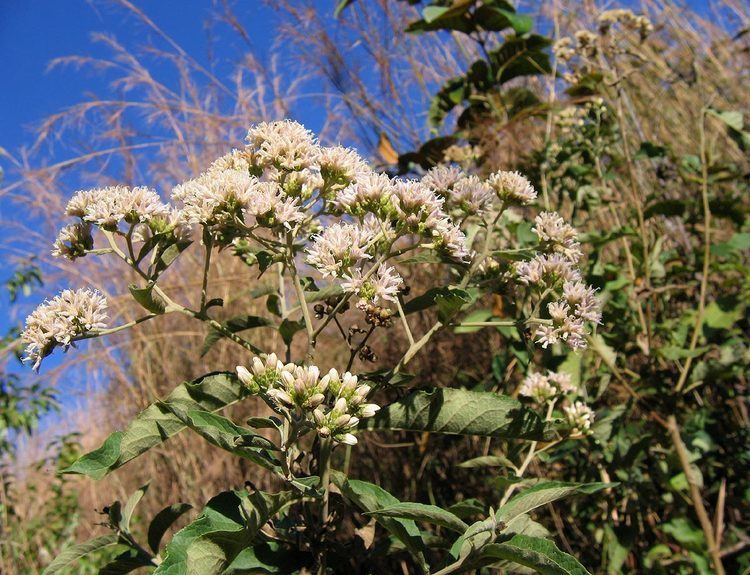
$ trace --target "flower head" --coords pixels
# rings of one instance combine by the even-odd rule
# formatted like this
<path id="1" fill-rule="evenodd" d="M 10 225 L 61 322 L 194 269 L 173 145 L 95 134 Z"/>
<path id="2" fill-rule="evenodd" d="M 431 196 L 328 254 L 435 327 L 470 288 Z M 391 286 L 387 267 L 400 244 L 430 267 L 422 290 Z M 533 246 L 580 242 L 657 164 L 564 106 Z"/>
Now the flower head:
<path id="1" fill-rule="evenodd" d="M 372 173 L 358 174 L 357 180 L 337 193 L 334 203 L 337 208 L 348 213 L 359 216 L 369 213 L 380 215 L 386 214 L 392 207 L 391 199 L 394 188 L 394 183 L 386 174 Z"/>
<path id="2" fill-rule="evenodd" d="M 487 181 L 497 195 L 500 200 L 512 205 L 527 205 L 533 202 L 537 197 L 537 192 L 526 177 L 515 171 L 502 171 L 491 174 Z"/>
<path id="3" fill-rule="evenodd" d="M 543 249 L 552 253 L 560 253 L 565 257 L 573 262 L 577 262 L 581 258 L 582 254 L 575 229 L 564 221 L 564 219 L 555 212 L 543 212 L 535 218 L 535 226 L 531 229 L 539 238 L 543 243 Z"/>
<path id="4" fill-rule="evenodd" d="M 326 228 L 321 234 L 315 236 L 311 246 L 308 250 L 307 262 L 314 266 L 325 276 L 343 276 L 355 265 L 365 259 L 369 259 L 373 256 L 368 254 L 366 248 L 371 238 L 361 226 L 354 224 L 344 224 L 338 223 Z"/>
<path id="5" fill-rule="evenodd" d="M 271 227 L 282 226 L 290 230 L 292 224 L 305 220 L 305 215 L 299 208 L 297 198 L 287 197 L 282 191 L 278 184 L 274 182 L 255 182 L 251 187 L 248 193 L 244 213 L 253 216 L 258 225 L 265 227 Z"/>
<path id="6" fill-rule="evenodd" d="M 65 226 L 61 229 L 53 245 L 52 255 L 56 257 L 61 257 L 72 260 L 85 256 L 87 251 L 93 249 L 93 239 L 91 233 L 91 225 L 84 222 L 79 222 Z"/>
<path id="7" fill-rule="evenodd" d="M 572 405 L 563 407 L 568 422 L 571 426 L 571 431 L 573 435 L 581 435 L 589 433 L 592 424 L 595 418 L 595 414 L 591 408 L 581 401 L 576 401 Z"/>
<path id="8" fill-rule="evenodd" d="M 530 373 L 523 381 L 518 394 L 531 398 L 538 403 L 544 403 L 557 395 L 557 391 L 555 387 L 551 385 L 549 379 L 541 373 Z"/>
<path id="9" fill-rule="evenodd" d="M 320 172 L 324 179 L 336 183 L 342 183 L 347 184 L 353 181 L 361 174 L 366 174 L 371 171 L 368 165 L 354 149 L 348 148 L 342 146 L 322 147 L 317 159 L 320 170 Z"/>
<path id="10" fill-rule="evenodd" d="M 397 297 L 400 290 L 403 286 L 403 280 L 393 267 L 381 264 L 374 273 L 369 274 L 369 277 L 365 278 L 367 274 L 363 274 L 361 268 L 354 268 L 351 273 L 343 278 L 345 281 L 341 284 L 344 291 L 357 294 L 362 299 L 377 304 L 382 300 L 397 301 Z"/>
<path id="11" fill-rule="evenodd" d="M 38 369 L 44 357 L 50 354 L 57 345 L 67 349 L 78 338 L 96 330 L 105 328 L 107 301 L 98 291 L 87 289 L 72 290 L 68 289 L 39 306 L 27 317 L 25 328 L 20 337 L 26 345 L 24 361 L 33 361 L 33 369 Z"/>
<path id="12" fill-rule="evenodd" d="M 310 167 L 317 161 L 320 150 L 313 134 L 297 122 L 287 120 L 272 122 L 262 122 L 250 128 L 246 138 L 248 152 L 251 156 L 254 164 L 260 167 L 273 167 L 286 171 L 295 171 Z"/>

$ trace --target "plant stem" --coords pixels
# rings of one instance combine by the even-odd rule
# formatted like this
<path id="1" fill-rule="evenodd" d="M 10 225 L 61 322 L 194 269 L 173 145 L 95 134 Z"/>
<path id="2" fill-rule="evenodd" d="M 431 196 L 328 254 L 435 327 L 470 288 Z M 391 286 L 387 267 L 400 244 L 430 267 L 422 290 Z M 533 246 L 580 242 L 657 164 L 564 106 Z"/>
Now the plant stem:
<path id="1" fill-rule="evenodd" d="M 330 517 L 329 516 L 330 481 L 332 442 L 331 438 L 326 438 L 321 440 L 319 449 L 318 460 L 318 467 L 320 475 L 320 486 L 323 490 L 323 494 L 321 502 L 321 517 L 320 515 L 321 529 L 320 548 L 318 552 L 318 575 L 325 575 L 326 569 L 325 535 Z"/>
<path id="2" fill-rule="evenodd" d="M 702 174 L 701 191 L 704 215 L 703 262 L 699 296 L 698 308 L 689 347 L 689 353 L 675 388 L 678 393 L 682 390 L 687 380 L 693 360 L 693 353 L 696 348 L 703 321 L 710 268 L 711 229 L 712 217 L 708 193 L 708 174 L 705 127 L 706 108 L 703 108 L 699 127 L 701 163 Z"/>
<path id="3" fill-rule="evenodd" d="M 703 531 L 708 546 L 708 550 L 713 562 L 717 575 L 726 575 L 721 560 L 720 550 L 716 539 L 714 530 L 703 502 L 699 487 L 693 475 L 688 453 L 682 440 L 675 416 L 670 414 L 667 421 L 667 427 L 684 473 L 690 489 L 691 499 Z"/>
<path id="4" fill-rule="evenodd" d="M 521 478 L 537 453 L 536 449 L 538 445 L 538 441 L 533 441 L 530 446 L 528 453 L 521 465 L 517 470 L 516 476 Z M 510 484 L 506 490 L 499 504 L 499 508 L 506 504 L 518 484 Z M 556 401 L 556 399 L 552 399 L 549 403 L 545 419 L 545 421 L 550 421 Z"/>
<path id="5" fill-rule="evenodd" d="M 204 312 L 206 308 L 208 280 L 211 260 L 212 242 L 210 234 L 204 234 L 205 253 L 202 283 L 201 296 L 200 311 Z"/>

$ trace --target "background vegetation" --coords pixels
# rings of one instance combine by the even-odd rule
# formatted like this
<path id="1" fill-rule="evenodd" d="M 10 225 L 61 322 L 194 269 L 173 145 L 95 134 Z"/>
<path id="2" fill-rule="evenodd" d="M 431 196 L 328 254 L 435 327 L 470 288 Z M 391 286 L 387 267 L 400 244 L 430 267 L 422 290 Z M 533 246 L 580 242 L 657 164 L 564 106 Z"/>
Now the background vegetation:
<path id="1" fill-rule="evenodd" d="M 519 169 L 533 177 L 542 207 L 559 211 L 584 234 L 587 281 L 597 286 L 604 301 L 604 321 L 584 354 L 533 351 L 523 339 L 493 329 L 439 336 L 428 354 L 415 357 L 411 386 L 465 387 L 514 394 L 529 362 L 568 372 L 584 386 L 598 417 L 591 438 L 544 452 L 527 473 L 569 481 L 617 481 L 620 485 L 596 496 L 546 505 L 535 516 L 569 552 L 595 573 L 713 573 L 720 558 L 727 573 L 750 573 L 750 456 L 747 380 L 750 361 L 748 188 L 750 132 L 744 121 L 750 111 L 750 11 L 744 2 L 728 0 L 703 7 L 645 0 L 633 10 L 650 21 L 600 20 L 605 8 L 626 8 L 583 1 L 532 3 L 513 8 L 504 2 L 352 2 L 314 7 L 293 0 L 276 3 L 283 22 L 279 42 L 294 54 L 294 69 L 257 59 L 242 19 L 223 3 L 216 3 L 216 17 L 248 43 L 231 77 L 219 79 L 180 49 L 137 7 L 122 0 L 121 9 L 151 28 L 156 39 L 150 50 L 134 50 L 102 35 L 113 56 L 107 63 L 71 58 L 67 63 L 117 71 L 112 94 L 84 102 L 44 121 L 31 155 L 7 154 L 2 196 L 35 216 L 34 229 L 6 229 L 3 249 L 17 270 L 7 288 L 14 294 L 66 278 L 82 278 L 109 295 L 112 316 L 132 320 L 137 312 L 111 279 L 118 270 L 87 261 L 74 267 L 50 257 L 48 244 L 70 193 L 64 178 L 73 169 L 93 183 L 140 184 L 145 175 L 162 190 L 199 172 L 213 159 L 241 141 L 249 123 L 286 117 L 293 101 L 313 84 L 327 113 L 321 140 L 355 145 L 385 171 L 413 174 L 450 159 L 485 174 L 500 169 Z M 100 533 L 101 509 L 153 478 L 138 513 L 151 518 L 162 501 L 189 501 L 198 509 L 214 492 L 251 481 L 262 488 L 268 480 L 187 436 L 179 436 L 101 483 L 54 474 L 176 384 L 220 367 L 231 370 L 248 359 L 221 340 L 201 357 L 206 333 L 172 316 L 85 348 L 39 377 L 15 376 L 16 333 L 10 333 L 2 345 L 6 366 L 0 389 L 3 468 L 0 507 L 0 569 L 4 573 L 38 573 L 65 544 Z M 410 433 L 363 434 L 349 473 L 379 484 L 403 501 L 490 501 L 514 475 L 501 458 L 519 459 L 518 447 L 501 441 Z M 75 421 L 51 422 L 40 435 L 25 436 L 53 406 L 60 379 L 84 373 L 91 395 Z M 237 260 L 218 256 L 210 269 L 217 298 L 265 308 Z M 36 162 L 43 143 L 82 133 L 93 142 L 92 151 L 50 166 Z M 393 330 L 369 343 L 378 357 L 372 368 L 392 362 L 404 336 Z M 513 293 L 495 293 L 485 303 L 486 318 L 514 303 Z M 396 558 L 372 572 L 411 572 Z M 422 293 L 426 277 L 406 277 L 413 293 Z M 169 285 L 177 296 L 200 286 Z M 85 561 L 74 572 L 97 572 Z M 431 315 L 425 311 L 421 328 L 428 329 Z M 233 316 L 230 302 L 221 313 Z"/>

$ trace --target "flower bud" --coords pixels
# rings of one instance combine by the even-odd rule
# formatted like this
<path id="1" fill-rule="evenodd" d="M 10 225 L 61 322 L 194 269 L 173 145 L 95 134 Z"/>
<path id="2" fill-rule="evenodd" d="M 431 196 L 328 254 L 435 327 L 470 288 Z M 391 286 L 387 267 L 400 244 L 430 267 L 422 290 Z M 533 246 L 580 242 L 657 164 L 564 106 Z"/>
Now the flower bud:
<path id="1" fill-rule="evenodd" d="M 325 400 L 325 396 L 321 393 L 316 393 L 308 399 L 305 405 L 310 409 L 315 408 L 321 404 Z"/>
<path id="2" fill-rule="evenodd" d="M 242 384 L 248 387 L 253 386 L 254 380 L 253 376 L 248 370 L 248 369 L 243 366 L 237 366 L 236 368 L 237 374 Z"/>
<path id="3" fill-rule="evenodd" d="M 348 433 L 339 438 L 340 442 L 348 445 L 352 445 L 352 446 L 357 444 L 357 439 L 353 434 L 349 433 Z"/>
<path id="4" fill-rule="evenodd" d="M 361 407 L 360 412 L 361 417 L 366 418 L 374 416 L 380 408 L 380 406 L 376 404 L 366 404 Z"/>

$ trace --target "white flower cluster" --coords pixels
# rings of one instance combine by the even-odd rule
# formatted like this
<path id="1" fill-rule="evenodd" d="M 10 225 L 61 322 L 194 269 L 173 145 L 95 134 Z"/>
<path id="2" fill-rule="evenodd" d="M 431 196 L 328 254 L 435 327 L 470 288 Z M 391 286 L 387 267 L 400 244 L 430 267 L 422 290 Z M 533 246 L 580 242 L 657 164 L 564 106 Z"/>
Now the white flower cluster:
<path id="1" fill-rule="evenodd" d="M 189 234 L 182 212 L 175 210 L 162 201 L 155 191 L 146 187 L 109 186 L 76 192 L 67 204 L 65 212 L 68 216 L 79 218 L 78 222 L 64 226 L 60 231 L 53 245 L 52 255 L 72 260 L 85 256 L 93 247 L 92 225 L 109 232 L 122 233 L 120 227 L 124 224 L 131 227 L 130 236 L 132 241 L 145 241 L 155 233 L 172 232 L 176 239 L 186 239 Z"/>
<path id="2" fill-rule="evenodd" d="M 36 371 L 45 357 L 51 353 L 57 345 L 67 349 L 78 338 L 93 331 L 105 328 L 107 301 L 99 292 L 88 289 L 71 290 L 67 289 L 52 299 L 39 306 L 27 317 L 25 327 L 20 337 L 26 345 L 24 361 L 33 362 L 33 367 Z"/>
<path id="3" fill-rule="evenodd" d="M 548 371 L 546 375 L 536 372 L 528 374 L 524 380 L 519 390 L 519 394 L 532 399 L 538 403 L 544 403 L 557 396 L 571 393 L 576 391 L 576 386 L 572 384 L 572 379 L 570 375 L 564 372 L 558 372 Z"/>
<path id="4" fill-rule="evenodd" d="M 571 431 L 573 435 L 584 435 L 590 433 L 590 429 L 595 417 L 594 411 L 582 401 L 575 401 L 573 404 L 563 407 L 568 422 L 571 427 Z"/>
<path id="5" fill-rule="evenodd" d="M 561 298 L 548 304 L 547 309 L 549 323 L 540 323 L 535 334 L 536 339 L 544 348 L 562 341 L 573 349 L 581 349 L 586 347 L 587 323 L 599 323 L 601 319 L 601 306 L 594 289 L 583 283 L 577 266 L 582 254 L 576 231 L 557 214 L 553 212 L 543 212 L 536 217 L 535 225 L 532 229 L 539 239 L 539 252 L 530 261 L 516 262 L 514 272 L 521 283 L 539 290 L 561 290 Z"/>
<path id="6" fill-rule="evenodd" d="M 274 353 L 263 358 L 257 357 L 253 358 L 250 370 L 243 366 L 237 366 L 237 372 L 240 380 L 251 392 L 264 394 L 280 408 L 295 410 L 296 416 L 304 416 L 322 438 L 331 437 L 335 443 L 357 444 L 357 439 L 352 433 L 361 419 L 371 417 L 379 410 L 379 405 L 365 402 L 371 390 L 369 385 L 358 383 L 358 377 L 348 372 L 340 374 L 333 368 L 321 378 L 318 366 L 300 366 L 293 364 L 283 364 Z"/>
<path id="7" fill-rule="evenodd" d="M 394 268 L 382 263 L 377 268 L 363 274 L 361 268 L 355 268 L 350 276 L 345 276 L 341 287 L 344 291 L 358 295 L 360 299 L 377 305 L 385 301 L 396 302 L 398 295 L 404 284 L 403 280 Z"/>
<path id="8" fill-rule="evenodd" d="M 548 371 L 546 375 L 539 373 L 531 373 L 526 376 L 519 389 L 519 394 L 529 398 L 541 405 L 545 404 L 556 398 L 563 398 L 566 402 L 577 390 L 569 373 Z M 593 410 L 582 401 L 576 401 L 562 407 L 571 430 L 572 435 L 584 435 L 590 433 L 590 429 L 595 417 Z"/>
<path id="9" fill-rule="evenodd" d="M 66 208 L 66 214 L 97 225 L 108 230 L 114 230 L 123 221 L 130 224 L 147 223 L 155 219 L 168 219 L 170 215 L 170 207 L 162 202 L 158 194 L 152 189 L 144 187 L 111 186 L 107 187 L 77 192 L 71 199 Z"/>

